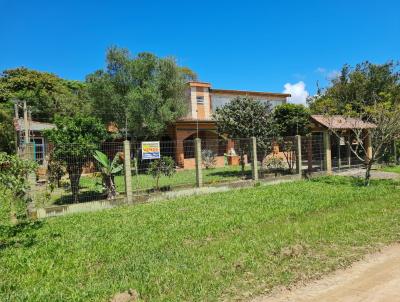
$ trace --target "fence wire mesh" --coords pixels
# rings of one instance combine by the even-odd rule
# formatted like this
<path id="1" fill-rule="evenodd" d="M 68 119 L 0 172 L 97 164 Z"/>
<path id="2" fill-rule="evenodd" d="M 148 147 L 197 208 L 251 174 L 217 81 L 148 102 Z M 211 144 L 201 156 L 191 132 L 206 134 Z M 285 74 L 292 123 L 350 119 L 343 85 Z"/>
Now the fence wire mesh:
<path id="1" fill-rule="evenodd" d="M 188 139 L 179 141 L 160 141 L 160 159 L 143 159 L 142 142 L 130 142 L 130 154 L 124 154 L 124 142 L 108 142 L 96 145 L 86 145 L 70 144 L 58 145 L 46 144 L 39 146 L 30 143 L 21 149 L 21 156 L 35 160 L 39 166 L 32 195 L 37 206 L 59 205 L 64 204 L 99 200 L 124 198 L 126 193 L 124 162 L 127 157 L 131 164 L 131 181 L 128 185 L 135 196 L 144 195 L 156 192 L 169 191 L 178 188 L 190 188 L 196 186 L 196 140 Z M 204 185 L 241 181 L 252 178 L 252 163 L 255 155 L 259 178 L 264 179 L 297 173 L 299 169 L 310 173 L 326 170 L 325 161 L 324 139 L 322 133 L 315 133 L 300 138 L 302 160 L 298 168 L 299 145 L 298 136 L 271 138 L 256 141 L 257 154 L 253 155 L 253 142 L 252 138 L 228 139 L 201 139 L 200 153 L 201 157 L 200 164 L 202 172 L 202 181 Z M 362 160 L 353 154 L 338 140 L 331 139 L 331 148 L 332 168 L 337 170 L 362 166 Z"/>

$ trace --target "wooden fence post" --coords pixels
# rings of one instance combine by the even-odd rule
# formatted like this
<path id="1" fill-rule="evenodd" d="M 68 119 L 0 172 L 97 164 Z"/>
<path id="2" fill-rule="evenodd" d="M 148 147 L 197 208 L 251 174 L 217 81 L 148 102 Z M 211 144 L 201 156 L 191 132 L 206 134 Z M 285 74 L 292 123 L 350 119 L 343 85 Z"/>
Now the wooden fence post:
<path id="1" fill-rule="evenodd" d="M 324 131 L 323 134 L 324 155 L 324 168 L 328 175 L 332 173 L 332 167 L 331 150 L 331 146 L 330 135 L 329 131 Z"/>
<path id="2" fill-rule="evenodd" d="M 200 138 L 196 138 L 194 141 L 195 147 L 195 158 L 196 178 L 196 186 L 198 187 L 202 187 L 203 183 L 202 174 L 202 167 L 201 148 L 201 140 Z"/>
<path id="3" fill-rule="evenodd" d="M 252 178 L 254 181 L 258 181 L 258 172 L 257 153 L 257 144 L 256 137 L 252 137 L 251 140 L 251 146 L 252 164 Z"/>
<path id="4" fill-rule="evenodd" d="M 296 157 L 296 168 L 297 174 L 301 175 L 300 176 L 301 178 L 302 174 L 302 158 L 301 141 L 301 137 L 300 135 L 296 135 L 296 152 L 297 150 Z"/>
<path id="5" fill-rule="evenodd" d="M 133 201 L 132 186 L 131 165 L 130 143 L 127 139 L 126 139 L 123 144 L 124 144 L 124 172 L 125 188 L 126 198 L 127 202 L 131 203 Z"/>

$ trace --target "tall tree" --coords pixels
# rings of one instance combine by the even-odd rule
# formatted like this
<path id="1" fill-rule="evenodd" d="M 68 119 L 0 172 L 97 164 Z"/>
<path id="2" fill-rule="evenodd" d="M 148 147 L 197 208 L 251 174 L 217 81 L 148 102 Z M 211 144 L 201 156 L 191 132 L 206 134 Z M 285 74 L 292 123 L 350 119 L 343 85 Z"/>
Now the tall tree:
<path id="1" fill-rule="evenodd" d="M 15 130 L 13 124 L 13 120 L 12 105 L 9 103 L 0 104 L 0 152 L 5 152 L 9 154 L 15 152 Z"/>
<path id="2" fill-rule="evenodd" d="M 89 104 L 84 83 L 76 81 L 67 81 L 51 73 L 46 72 L 42 72 L 21 67 L 20 68 L 5 70 L 0 74 L 0 102 L 4 103 L 12 101 L 14 99 L 25 100 L 31 109 L 32 117 L 41 120 L 51 121 L 55 115 L 69 115 L 81 112 L 87 113 Z"/>
<path id="3" fill-rule="evenodd" d="M 296 104 L 288 104 L 290 103 L 278 106 L 274 109 L 273 116 L 276 126 L 277 124 L 279 135 L 282 136 L 306 135 L 309 131 L 310 115 L 309 110 L 305 106 Z"/>
<path id="4" fill-rule="evenodd" d="M 112 47 L 107 52 L 107 65 L 105 69 L 97 71 L 87 77 L 89 92 L 92 98 L 94 114 L 99 117 L 105 122 L 115 122 L 121 129 L 126 127 L 132 136 L 139 139 L 160 137 L 164 132 L 168 124 L 183 116 L 186 112 L 185 93 L 186 81 L 195 78 L 195 74 L 187 68 L 179 67 L 172 58 L 159 58 L 150 53 L 139 53 L 136 57 L 132 57 L 127 49 Z"/>
<path id="5" fill-rule="evenodd" d="M 56 117 L 55 122 L 57 128 L 46 131 L 46 134 L 49 139 L 54 145 L 53 155 L 56 160 L 64 163 L 70 180 L 73 199 L 74 202 L 78 202 L 79 186 L 80 177 L 83 171 L 83 167 L 93 155 L 95 151 L 99 148 L 99 144 L 105 140 L 107 135 L 104 126 L 97 118 L 80 116 L 79 115 L 74 117 Z"/>
<path id="6" fill-rule="evenodd" d="M 365 112 L 368 107 L 373 107 L 378 103 L 386 102 L 388 94 L 393 105 L 400 104 L 400 75 L 399 71 L 400 67 L 399 63 L 391 61 L 384 64 L 374 64 L 367 61 L 356 65 L 354 68 L 348 65 L 343 66 L 339 76 L 331 80 L 330 85 L 325 89 L 320 90 L 317 95 L 309 99 L 310 108 L 313 113 L 330 114 L 341 114 L 358 116 L 359 112 Z"/>
<path id="7" fill-rule="evenodd" d="M 224 106 L 217 108 L 213 116 L 219 133 L 233 139 L 248 139 L 252 137 L 256 137 L 258 146 L 261 151 L 267 152 L 271 147 L 271 142 L 270 138 L 276 135 L 277 131 L 276 125 L 273 121 L 272 109 L 270 103 L 263 103 L 248 97 L 236 97 Z M 249 151 L 250 141 L 241 144 L 241 140 L 239 140 L 240 156 L 241 154 L 242 172 L 244 169 L 244 161 L 243 159 L 244 153 Z"/>

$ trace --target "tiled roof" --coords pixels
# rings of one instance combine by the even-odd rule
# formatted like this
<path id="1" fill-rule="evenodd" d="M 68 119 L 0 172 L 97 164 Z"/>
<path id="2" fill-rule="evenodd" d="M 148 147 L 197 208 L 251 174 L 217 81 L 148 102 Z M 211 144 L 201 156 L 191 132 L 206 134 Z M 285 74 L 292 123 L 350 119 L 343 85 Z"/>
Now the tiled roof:
<path id="1" fill-rule="evenodd" d="M 48 123 L 39 122 L 30 120 L 29 122 L 28 120 L 29 125 L 29 129 L 32 131 L 42 131 L 52 129 L 56 127 L 54 124 Z M 24 126 L 24 121 L 23 119 L 19 119 L 14 121 L 14 125 L 17 131 L 24 131 L 25 127 Z"/>
<path id="2" fill-rule="evenodd" d="M 326 115 L 312 115 L 311 118 L 318 123 L 325 127 L 332 129 L 371 129 L 376 128 L 376 125 L 372 123 L 363 121 L 363 120 L 356 118 L 347 117 L 339 115 L 330 116 Z"/>

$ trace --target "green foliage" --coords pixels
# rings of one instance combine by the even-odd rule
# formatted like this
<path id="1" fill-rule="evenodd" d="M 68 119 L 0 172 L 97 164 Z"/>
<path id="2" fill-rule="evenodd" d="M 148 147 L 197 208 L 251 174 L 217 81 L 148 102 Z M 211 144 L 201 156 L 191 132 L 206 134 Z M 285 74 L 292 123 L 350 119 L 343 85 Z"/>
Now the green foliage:
<path id="1" fill-rule="evenodd" d="M 292 104 L 288 104 L 290 103 L 277 106 L 274 110 L 273 115 L 274 121 L 278 128 L 278 136 L 285 136 L 304 135 L 310 132 L 309 126 L 310 122 L 310 114 L 308 109 L 302 105 Z"/>
<path id="2" fill-rule="evenodd" d="M 196 76 L 188 69 L 177 66 L 176 62 L 171 58 L 159 58 L 149 53 L 140 53 L 135 57 L 131 56 L 128 50 L 112 47 L 107 51 L 107 64 L 106 69 L 97 71 L 87 77 L 89 92 L 93 100 L 93 113 L 106 123 L 115 121 L 120 129 L 125 128 L 125 122 L 128 121 L 128 130 L 135 138 L 142 139 L 161 136 L 164 132 L 168 123 L 174 122 L 178 118 L 183 116 L 186 112 L 185 92 L 187 79 Z"/>
<path id="3" fill-rule="evenodd" d="M 5 153 L 0 153 L 0 203 L 0 207 L 6 207 L 10 214 L 11 221 L 16 224 L 17 220 L 17 205 L 22 202 L 26 204 L 26 191 L 29 187 L 27 180 L 27 175 L 34 172 L 37 167 L 36 163 L 32 161 L 22 159 L 15 155 L 9 155 Z"/>
<path id="4" fill-rule="evenodd" d="M 120 159 L 120 155 L 117 153 L 112 161 L 108 159 L 107 155 L 100 151 L 96 150 L 94 156 L 94 157 L 101 166 L 101 170 L 103 181 L 103 185 L 104 183 L 107 193 L 107 199 L 114 199 L 116 195 L 116 189 L 114 179 L 114 175 L 115 175 L 122 171 L 124 167 Z"/>
<path id="5" fill-rule="evenodd" d="M 49 158 L 47 171 L 48 177 L 49 180 L 52 187 L 54 188 L 54 186 L 60 187 L 60 183 L 61 179 L 65 174 L 66 173 L 65 168 L 65 162 L 56 159 L 53 153 L 51 153 Z"/>
<path id="6" fill-rule="evenodd" d="M 46 135 L 54 145 L 53 155 L 56 160 L 66 163 L 66 168 L 69 175 L 74 202 L 78 202 L 79 186 L 79 181 L 84 165 L 97 149 L 99 144 L 105 140 L 107 134 L 104 126 L 98 119 L 93 117 L 76 116 L 74 117 L 56 117 L 55 122 L 57 128 L 46 131 Z"/>
<path id="7" fill-rule="evenodd" d="M 343 269 L 364 256 L 400 239 L 400 190 L 392 183 L 372 182 L 371 187 L 360 187 L 344 181 L 331 183 L 312 181 L 284 183 L 273 186 L 263 186 L 220 193 L 179 198 L 163 202 L 149 203 L 97 212 L 71 215 L 47 220 L 41 225 L 27 227 L 15 234 L 14 230 L 6 229 L 0 241 L 4 238 L 20 242 L 25 236 L 33 238 L 30 244 L 16 244 L 5 246 L 0 253 L 0 301 L 109 301 L 111 297 L 130 288 L 137 290 L 142 301 L 240 301 L 249 299 L 248 292 L 253 297 L 275 288 L 288 287 L 314 279 L 338 269 Z M 298 247 L 298 253 L 286 252 Z"/>
<path id="8" fill-rule="evenodd" d="M 250 138 L 254 136 L 258 139 L 262 140 L 268 137 L 272 137 L 277 132 L 273 122 L 272 110 L 269 103 L 262 103 L 251 98 L 247 97 L 236 97 L 227 104 L 221 107 L 217 108 L 213 116 L 216 122 L 217 128 L 219 133 L 226 135 L 230 138 Z"/>
<path id="9" fill-rule="evenodd" d="M 52 120 L 55 115 L 60 115 L 69 116 L 73 113 L 82 112 L 87 113 L 89 104 L 85 89 L 85 84 L 77 81 L 68 81 L 60 78 L 52 73 L 35 71 L 22 67 L 3 71 L 0 77 L 0 102 L 9 102 L 14 99 L 26 100 L 32 112 L 32 117 L 42 120 Z"/>
<path id="10" fill-rule="evenodd" d="M 263 169 L 267 170 L 268 172 L 275 173 L 275 176 L 277 176 L 277 174 L 285 168 L 284 160 L 282 158 L 274 156 L 270 156 L 270 157 L 265 158 L 262 165 Z"/>
<path id="11" fill-rule="evenodd" d="M 13 153 L 15 152 L 15 130 L 13 124 L 13 120 L 12 103 L 0 103 L 0 152 Z"/>
<path id="12" fill-rule="evenodd" d="M 335 114 L 358 115 L 377 103 L 389 101 L 392 105 L 399 104 L 400 100 L 400 81 L 399 64 L 391 61 L 384 64 L 373 64 L 367 61 L 356 65 L 354 68 L 344 64 L 339 77 L 332 79 L 329 87 L 321 91 L 314 97 L 309 100 L 310 108 L 313 113 L 326 114 Z"/>
<path id="13" fill-rule="evenodd" d="M 201 157 L 203 166 L 207 169 L 214 168 L 216 164 L 216 155 L 212 150 L 206 149 L 201 151 Z"/>
<path id="14" fill-rule="evenodd" d="M 159 190 L 159 180 L 162 175 L 169 177 L 171 177 L 175 172 L 175 163 L 173 159 L 168 156 L 164 156 L 159 159 L 156 159 L 151 162 L 148 169 L 148 173 L 153 176 L 156 180 L 156 189 Z"/>

